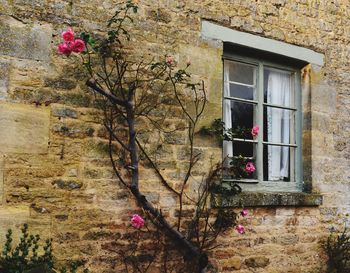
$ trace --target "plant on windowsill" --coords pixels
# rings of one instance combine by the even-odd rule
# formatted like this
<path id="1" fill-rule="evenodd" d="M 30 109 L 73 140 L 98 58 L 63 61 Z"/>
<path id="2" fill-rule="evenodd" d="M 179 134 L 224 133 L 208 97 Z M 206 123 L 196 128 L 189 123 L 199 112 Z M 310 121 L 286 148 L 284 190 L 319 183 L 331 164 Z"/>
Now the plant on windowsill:
<path id="1" fill-rule="evenodd" d="M 234 179 L 254 179 L 255 169 L 256 171 L 255 166 L 252 159 L 246 158 L 241 155 L 238 156 L 230 158 L 230 167 L 228 171 L 227 175 Z"/>

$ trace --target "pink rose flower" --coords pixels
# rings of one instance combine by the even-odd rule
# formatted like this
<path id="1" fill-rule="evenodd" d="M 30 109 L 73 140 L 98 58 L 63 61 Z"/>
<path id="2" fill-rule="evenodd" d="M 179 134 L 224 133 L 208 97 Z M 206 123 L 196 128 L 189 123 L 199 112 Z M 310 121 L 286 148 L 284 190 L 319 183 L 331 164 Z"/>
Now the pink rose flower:
<path id="1" fill-rule="evenodd" d="M 84 41 L 80 39 L 76 39 L 73 43 L 72 47 L 72 51 L 76 53 L 80 53 L 84 51 L 86 48 Z"/>
<path id="2" fill-rule="evenodd" d="M 255 172 L 256 169 L 255 168 L 254 164 L 252 162 L 248 162 L 245 167 L 245 171 L 248 173 L 252 173 Z"/>
<path id="3" fill-rule="evenodd" d="M 260 129 L 258 125 L 254 126 L 251 130 L 251 133 L 253 137 L 254 138 L 258 136 L 259 130 Z"/>
<path id="4" fill-rule="evenodd" d="M 175 59 L 174 61 L 174 57 L 170 56 L 166 58 L 166 63 L 171 66 L 172 65 L 174 65 Z"/>
<path id="5" fill-rule="evenodd" d="M 66 31 L 62 32 L 62 38 L 63 38 L 65 42 L 73 42 L 74 40 L 74 35 L 75 35 L 73 30 L 70 28 Z"/>
<path id="6" fill-rule="evenodd" d="M 242 217 L 244 217 L 248 216 L 249 212 L 248 209 L 243 209 L 240 214 L 241 214 Z"/>
<path id="7" fill-rule="evenodd" d="M 139 229 L 143 227 L 144 225 L 144 220 L 140 215 L 136 214 L 134 214 L 131 219 L 131 223 L 134 228 Z"/>
<path id="8" fill-rule="evenodd" d="M 237 225 L 235 229 L 236 229 L 236 231 L 240 234 L 244 234 L 245 233 L 245 229 L 244 226 L 240 225 Z"/>
<path id="9" fill-rule="evenodd" d="M 71 54 L 72 50 L 72 49 L 69 42 L 68 43 L 67 42 L 59 44 L 57 48 L 59 53 L 68 56 Z"/>

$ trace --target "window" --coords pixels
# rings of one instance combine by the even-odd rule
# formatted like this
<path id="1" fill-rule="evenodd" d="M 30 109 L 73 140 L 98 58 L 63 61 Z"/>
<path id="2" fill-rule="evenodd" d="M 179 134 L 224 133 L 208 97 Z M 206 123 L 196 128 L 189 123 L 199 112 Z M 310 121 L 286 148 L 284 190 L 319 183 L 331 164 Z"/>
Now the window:
<path id="1" fill-rule="evenodd" d="M 260 60 L 255 56 L 251 58 L 230 54 L 224 54 L 223 121 L 225 125 L 226 137 L 223 144 L 223 155 L 227 166 L 224 176 L 224 181 L 232 181 L 239 182 L 241 187 L 245 190 L 284 191 L 300 191 L 302 182 L 301 149 L 301 103 L 300 70 L 287 62 L 282 63 L 280 57 L 276 63 L 263 56 Z M 254 133 L 251 128 L 255 128 Z"/>

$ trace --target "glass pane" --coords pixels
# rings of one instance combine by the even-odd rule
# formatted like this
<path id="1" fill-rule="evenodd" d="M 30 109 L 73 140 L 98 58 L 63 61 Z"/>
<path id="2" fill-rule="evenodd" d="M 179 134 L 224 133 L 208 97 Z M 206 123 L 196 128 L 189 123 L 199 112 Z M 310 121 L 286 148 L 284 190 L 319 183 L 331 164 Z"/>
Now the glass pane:
<path id="1" fill-rule="evenodd" d="M 277 108 L 273 107 L 269 107 L 265 106 L 264 109 L 264 141 L 276 143 L 295 144 L 295 117 L 296 111 Z"/>
<path id="2" fill-rule="evenodd" d="M 233 143 L 233 156 L 253 157 L 254 157 L 255 152 L 254 149 L 256 145 L 257 144 L 247 142 L 237 141 Z"/>
<path id="3" fill-rule="evenodd" d="M 270 145 L 264 145 L 263 165 L 264 167 L 264 181 L 283 181 L 287 182 L 291 181 L 295 182 L 295 177 L 294 172 L 295 166 L 294 162 L 295 154 L 295 148 L 291 147 Z"/>
<path id="4" fill-rule="evenodd" d="M 225 123 L 226 133 L 229 137 L 240 138 L 252 139 L 251 130 L 253 126 L 255 120 L 256 106 L 252 104 L 240 102 L 229 100 L 224 100 L 223 111 L 223 122 Z"/>
<path id="5" fill-rule="evenodd" d="M 225 81 L 232 81 L 244 84 L 251 85 L 255 85 L 256 81 L 256 68 L 255 66 L 237 62 L 231 61 L 225 61 L 224 66 L 225 64 Z"/>
<path id="6" fill-rule="evenodd" d="M 230 86 L 228 92 L 225 92 L 225 96 L 243 98 L 241 99 L 254 100 L 255 98 L 255 88 L 243 85 L 233 84 L 235 83 L 230 83 L 226 85 Z M 225 90 L 227 90 L 226 87 Z"/>
<path id="7" fill-rule="evenodd" d="M 294 98 L 294 89 L 292 83 L 292 73 L 287 71 L 280 70 L 271 68 L 264 68 L 264 102 L 282 106 L 287 107 L 295 107 Z"/>

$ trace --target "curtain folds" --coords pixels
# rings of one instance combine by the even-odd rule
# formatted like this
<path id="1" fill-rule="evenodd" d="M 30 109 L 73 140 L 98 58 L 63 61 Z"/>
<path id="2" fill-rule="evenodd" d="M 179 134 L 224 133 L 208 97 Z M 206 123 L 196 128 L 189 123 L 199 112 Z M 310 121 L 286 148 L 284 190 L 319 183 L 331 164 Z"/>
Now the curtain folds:
<path id="1" fill-rule="evenodd" d="M 229 100 L 225 100 L 224 98 L 223 103 L 223 121 L 225 125 L 225 129 L 230 129 L 232 125 L 232 120 L 231 101 Z M 230 93 L 229 74 L 229 66 L 225 64 L 224 69 L 224 95 L 229 97 Z M 230 141 L 224 141 L 223 144 L 223 152 L 224 160 L 228 157 L 232 157 L 233 155 L 233 143 Z M 225 160 L 225 162 L 228 163 L 228 160 Z"/>
<path id="2" fill-rule="evenodd" d="M 290 143 L 290 127 L 289 110 L 280 109 L 278 108 L 268 107 L 267 112 L 267 137 L 269 142 L 282 143 Z M 286 73 L 274 71 L 269 71 L 267 91 L 267 103 L 276 104 L 286 106 L 290 105 L 291 96 L 290 75 Z M 268 145 L 268 181 L 278 181 L 288 177 L 289 175 L 289 147 L 276 146 Z"/>

